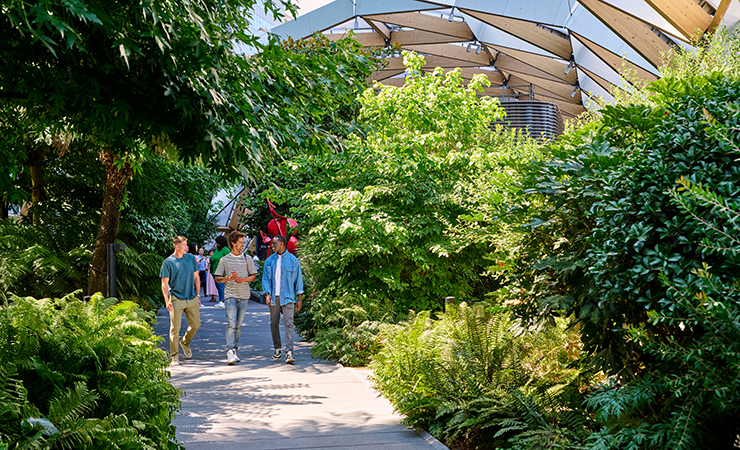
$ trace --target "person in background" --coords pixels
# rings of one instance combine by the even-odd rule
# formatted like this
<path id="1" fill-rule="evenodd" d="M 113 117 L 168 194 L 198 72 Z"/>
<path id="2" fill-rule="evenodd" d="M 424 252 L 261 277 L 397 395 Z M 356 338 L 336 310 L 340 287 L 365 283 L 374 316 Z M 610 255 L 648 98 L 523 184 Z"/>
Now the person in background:
<path id="1" fill-rule="evenodd" d="M 225 309 L 227 322 L 226 341 L 227 362 L 230 366 L 241 360 L 237 354 L 243 320 L 251 293 L 249 283 L 256 279 L 257 270 L 252 259 L 243 253 L 244 243 L 244 233 L 235 231 L 229 234 L 228 241 L 231 247 L 231 252 L 221 258 L 215 274 L 216 282 L 225 282 Z"/>
<path id="2" fill-rule="evenodd" d="M 213 275 L 210 272 L 210 258 L 215 252 L 211 250 L 206 258 L 206 273 L 205 290 L 206 296 L 210 298 L 209 302 L 215 302 L 218 295 L 218 292 Z"/>
<path id="3" fill-rule="evenodd" d="M 300 263 L 296 257 L 286 250 L 287 240 L 284 236 L 278 235 L 272 238 L 272 248 L 274 252 L 265 262 L 263 269 L 262 288 L 266 293 L 266 301 L 270 310 L 270 326 L 274 348 L 273 359 L 278 360 L 282 359 L 281 348 L 281 341 L 279 329 L 279 319 L 282 312 L 285 331 L 285 343 L 286 363 L 291 364 L 295 362 L 293 351 L 294 341 L 294 313 L 301 310 L 303 294 L 303 281 Z"/>
<path id="4" fill-rule="evenodd" d="M 222 235 L 215 238 L 217 249 L 210 258 L 211 268 L 211 274 L 215 276 L 215 272 L 218 267 L 220 259 L 231 252 L 228 246 L 228 242 L 226 237 Z M 224 299 L 225 300 L 224 294 L 225 284 L 223 283 L 216 282 L 216 287 L 218 291 L 219 302 L 215 307 L 225 307 Z"/>
<path id="5" fill-rule="evenodd" d="M 208 259 L 204 254 L 204 249 L 200 248 L 196 257 L 196 261 L 198 262 L 199 266 L 199 273 L 205 297 L 205 294 L 207 281 L 206 274 Z"/>
<path id="6" fill-rule="evenodd" d="M 189 243 L 188 246 L 188 254 L 194 255 L 196 259 L 196 263 L 198 261 L 198 257 L 199 247 L 194 243 Z M 200 301 L 200 290 L 197 294 L 199 299 L 199 307 L 203 307 L 202 303 Z M 203 285 L 203 280 L 205 279 L 201 276 L 200 275 L 201 285 Z"/>
<path id="7" fill-rule="evenodd" d="M 192 351 L 190 345 L 195 334 L 200 326 L 199 296 L 200 284 L 198 265 L 194 256 L 188 253 L 187 237 L 178 236 L 173 239 L 174 253 L 164 260 L 160 269 L 161 287 L 166 307 L 170 314 L 170 330 L 169 337 L 171 361 L 170 366 L 179 365 L 179 358 L 178 341 L 187 360 L 192 357 Z M 181 341 L 179 335 L 183 311 L 185 313 L 188 324 L 188 328 Z"/>

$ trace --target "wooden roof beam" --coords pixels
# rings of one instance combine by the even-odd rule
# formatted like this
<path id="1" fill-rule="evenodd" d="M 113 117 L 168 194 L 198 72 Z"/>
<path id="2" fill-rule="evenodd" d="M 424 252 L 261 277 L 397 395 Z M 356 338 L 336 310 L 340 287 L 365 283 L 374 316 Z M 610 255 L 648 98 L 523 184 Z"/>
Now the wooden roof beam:
<path id="1" fill-rule="evenodd" d="M 523 20 L 504 17 L 486 13 L 470 10 L 462 10 L 463 12 L 507 33 L 517 37 L 535 46 L 543 49 L 566 60 L 570 59 L 572 49 L 569 41 L 558 36 L 542 28 L 538 27 L 535 23 Z"/>
<path id="2" fill-rule="evenodd" d="M 372 19 L 367 19 L 363 17 L 363 20 L 380 35 L 385 39 L 391 39 L 391 31 L 384 23 L 371 20 Z"/>
<path id="3" fill-rule="evenodd" d="M 456 21 L 451 22 L 447 19 L 417 12 L 405 13 L 383 14 L 363 16 L 363 19 L 388 23 L 399 26 L 417 29 L 457 37 L 466 40 L 473 40 L 473 34 L 467 23 Z"/>
<path id="4" fill-rule="evenodd" d="M 463 79 L 467 80 L 471 80 L 476 74 L 481 74 L 487 77 L 492 86 L 502 84 L 503 78 L 500 72 L 496 71 L 488 70 L 484 70 L 472 68 L 462 68 L 460 69 Z"/>
<path id="5" fill-rule="evenodd" d="M 406 45 L 414 45 L 467 42 L 471 39 L 441 34 L 422 30 L 402 30 L 400 31 L 393 31 L 391 34 L 391 43 L 396 43 L 403 46 Z"/>
<path id="6" fill-rule="evenodd" d="M 568 84 L 574 84 L 577 79 L 576 71 L 571 71 L 567 74 L 564 73 L 566 65 L 559 62 L 549 57 L 535 54 L 519 50 L 511 49 L 494 45 L 484 44 L 500 53 L 496 58 L 496 63 L 507 61 L 507 57 L 512 59 L 517 64 L 525 64 L 531 67 L 534 74 L 543 73 L 549 75 L 549 79 L 558 79 Z M 546 75 L 541 77 L 548 78 Z"/>
<path id="7" fill-rule="evenodd" d="M 722 21 L 729 6 L 732 0 L 721 0 L 721 1 L 717 9 L 709 26 L 706 31 L 706 33 L 713 34 L 719 26 Z"/>
<path id="8" fill-rule="evenodd" d="M 355 33 L 355 37 L 360 44 L 365 47 L 381 47 L 385 46 L 385 41 L 383 37 L 379 34 L 375 32 L 361 33 Z M 325 34 L 325 37 L 331 41 L 335 41 L 339 40 L 343 38 L 349 37 L 349 33 L 345 33 L 341 34 L 337 33 L 331 34 Z"/>
<path id="9" fill-rule="evenodd" d="M 656 67 L 659 67 L 661 63 L 661 52 L 668 52 L 672 48 L 657 36 L 645 23 L 622 11 L 606 3 L 599 0 L 579 0 L 579 3 L 597 17 L 626 43 L 629 45 L 651 64 Z"/>
<path id="10" fill-rule="evenodd" d="M 474 62 L 469 62 L 448 58 L 431 55 L 423 55 L 425 60 L 425 65 L 421 68 L 424 70 L 432 70 L 437 67 L 447 69 L 469 67 L 477 67 L 481 65 Z M 387 58 L 388 64 L 384 69 L 384 71 L 389 70 L 395 70 L 404 71 L 405 67 L 403 64 L 403 58 L 397 57 L 390 57 L 392 58 Z"/>
<path id="11" fill-rule="evenodd" d="M 693 0 L 644 0 L 656 11 L 672 25 L 681 32 L 682 35 L 688 39 L 699 37 L 710 25 L 712 21 L 712 17 L 705 11 Z"/>
<path id="12" fill-rule="evenodd" d="M 535 77 L 527 73 L 509 72 L 513 75 L 525 81 L 524 82 L 548 91 L 562 98 L 563 101 L 574 103 L 580 102 L 581 98 L 580 90 L 574 85 L 570 85 L 554 82 L 548 80 Z M 573 98 L 569 95 L 575 91 Z"/>
<path id="13" fill-rule="evenodd" d="M 436 56 L 454 59 L 475 64 L 475 66 L 488 66 L 490 62 L 490 56 L 486 50 L 479 53 L 473 50 L 467 51 L 466 47 L 462 46 L 445 44 L 431 44 L 429 45 L 409 45 L 404 47 L 404 49 Z"/>
<path id="14" fill-rule="evenodd" d="M 571 36 L 578 40 L 580 42 L 605 63 L 611 67 L 615 72 L 621 74 L 624 67 L 625 68 L 636 70 L 639 77 L 647 81 L 654 81 L 658 78 L 650 72 L 638 66 L 632 64 L 621 57 L 615 54 L 593 42 L 571 31 Z"/>

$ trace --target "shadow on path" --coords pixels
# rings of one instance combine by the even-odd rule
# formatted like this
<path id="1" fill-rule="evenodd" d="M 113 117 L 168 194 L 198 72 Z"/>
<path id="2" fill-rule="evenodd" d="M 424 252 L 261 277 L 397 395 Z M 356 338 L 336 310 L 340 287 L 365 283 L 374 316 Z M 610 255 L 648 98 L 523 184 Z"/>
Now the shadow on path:
<path id="1" fill-rule="evenodd" d="M 170 368 L 173 385 L 184 391 L 183 409 L 174 422 L 179 440 L 190 450 L 213 449 L 297 450 L 302 449 L 382 449 L 416 450 L 442 449 L 447 448 L 424 433 L 426 439 L 413 430 L 401 425 L 389 402 L 370 389 L 357 372 L 332 363 L 311 358 L 311 345 L 297 336 L 295 346 L 295 365 L 272 360 L 272 345 L 269 329 L 269 311 L 266 305 L 250 302 L 246 313 L 238 352 L 241 362 L 230 366 L 226 364 L 225 339 L 226 325 L 224 308 L 201 308 L 201 326 L 191 344 L 194 358 L 187 360 L 180 354 L 181 365 Z M 161 347 L 168 350 L 169 317 L 166 309 L 159 310 L 155 333 L 165 339 Z M 184 316 L 181 334 L 186 326 Z"/>

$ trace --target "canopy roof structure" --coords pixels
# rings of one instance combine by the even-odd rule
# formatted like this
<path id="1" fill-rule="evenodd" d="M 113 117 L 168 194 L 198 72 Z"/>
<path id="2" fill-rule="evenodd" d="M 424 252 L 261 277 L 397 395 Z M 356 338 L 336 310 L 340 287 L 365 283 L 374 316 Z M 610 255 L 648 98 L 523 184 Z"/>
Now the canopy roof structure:
<path id="1" fill-rule="evenodd" d="M 460 68 L 466 81 L 481 72 L 492 82 L 485 94 L 508 100 L 536 100 L 556 103 L 565 119 L 572 118 L 589 108 L 596 108 L 593 98 L 600 95 L 609 102 L 612 98 L 609 92 L 614 87 L 627 88 L 620 74 L 625 65 L 641 80 L 651 81 L 660 77 L 661 54 L 675 47 L 689 47 L 691 39 L 721 27 L 733 28 L 740 18 L 740 0 L 403 0 L 336 0 L 331 3 L 272 29 L 273 33 L 283 38 L 301 39 L 322 31 L 331 39 L 339 39 L 352 30 L 361 44 L 367 47 L 398 45 L 402 49 L 425 55 L 426 69 L 441 67 L 445 69 Z M 403 60 L 399 54 L 389 58 L 386 68 L 371 75 L 373 79 L 385 84 L 399 86 L 405 82 Z"/>

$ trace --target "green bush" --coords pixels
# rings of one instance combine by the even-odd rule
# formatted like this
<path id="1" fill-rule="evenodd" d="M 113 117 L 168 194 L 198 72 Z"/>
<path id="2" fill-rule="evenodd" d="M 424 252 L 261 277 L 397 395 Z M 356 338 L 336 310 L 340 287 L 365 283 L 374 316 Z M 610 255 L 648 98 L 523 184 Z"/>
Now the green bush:
<path id="1" fill-rule="evenodd" d="M 333 360 L 350 367 L 359 367 L 368 365 L 372 357 L 380 351 L 380 333 L 382 328 L 389 325 L 382 322 L 373 322 L 367 321 L 355 327 L 333 328 L 323 329 L 317 332 L 314 338 L 316 343 L 312 349 L 312 356 Z"/>
<path id="2" fill-rule="evenodd" d="M 62 448 L 87 449 L 113 448 L 140 449 L 163 449 L 182 448 L 176 443 L 175 428 L 171 423 L 177 410 L 181 408 L 180 392 L 169 383 L 167 356 L 158 348 L 159 338 L 153 335 L 150 322 L 155 316 L 138 308 L 131 302 L 116 303 L 116 299 L 104 299 L 97 294 L 86 305 L 71 296 L 56 300 L 12 297 L 0 309 L 0 449 L 5 445 L 10 449 L 33 448 L 43 449 Z M 34 424 L 32 419 L 46 419 L 54 428 Z"/>
<path id="3" fill-rule="evenodd" d="M 622 448 L 629 444 L 636 448 L 734 448 L 737 442 L 740 395 L 738 376 L 740 369 L 740 281 L 737 270 L 722 270 L 722 264 L 713 266 L 707 262 L 735 261 L 740 250 L 739 232 L 740 198 L 724 198 L 713 191 L 679 178 L 678 187 L 669 190 L 669 198 L 679 211 L 679 220 L 703 227 L 706 237 L 697 246 L 702 259 L 701 266 L 671 279 L 665 272 L 658 276 L 667 293 L 661 301 L 664 309 L 648 311 L 648 322 L 665 333 L 657 333 L 648 327 L 632 325 L 627 330 L 631 339 L 643 347 L 645 353 L 653 358 L 654 362 L 640 379 L 624 385 L 613 381 L 590 396 L 588 403 L 606 426 L 590 439 L 591 449 Z"/>
<path id="4" fill-rule="evenodd" d="M 578 370 L 567 368 L 579 357 L 580 345 L 575 333 L 567 332 L 563 322 L 545 332 L 515 337 L 511 331 L 512 322 L 508 310 L 462 303 L 459 307 L 452 306 L 436 320 L 431 319 L 429 312 L 424 312 L 384 333 L 380 351 L 371 363 L 374 384 L 404 417 L 405 424 L 423 428 L 449 444 L 462 445 L 468 448 L 568 448 L 569 443 L 581 440 L 587 432 L 589 420 L 581 406 L 583 399 L 578 390 Z"/>
<path id="5" fill-rule="evenodd" d="M 302 217 L 301 230 L 303 235 L 300 250 L 317 288 L 321 291 L 312 308 L 326 309 L 338 299 L 369 297 L 382 305 L 393 304 L 395 315 L 405 316 L 409 310 L 441 309 L 445 297 L 469 298 L 481 284 L 490 243 L 472 240 L 458 231 L 469 224 L 462 217 L 473 215 L 474 203 L 468 190 L 482 170 L 479 161 L 489 155 L 478 148 L 488 140 L 490 121 L 502 116 L 502 111 L 495 99 L 479 99 L 476 94 L 487 80 L 478 77 L 465 88 L 460 71 L 421 75 L 422 57 L 409 53 L 404 56 L 409 76 L 403 88 L 386 87 L 365 91 L 360 100 L 362 107 L 360 118 L 372 126 L 365 137 L 349 139 L 343 153 L 309 158 L 294 158 L 291 163 L 297 173 L 314 175 L 302 190 L 302 204 L 293 210 Z M 338 326 L 327 320 L 327 326 Z M 315 320 L 321 326 L 322 318 Z"/>
<path id="6" fill-rule="evenodd" d="M 545 161 L 534 165 L 524 192 L 545 202 L 526 225 L 532 231 L 510 277 L 519 279 L 519 289 L 509 290 L 510 301 L 522 303 L 518 310 L 524 322 L 532 326 L 557 316 L 572 317 L 582 332 L 585 364 L 594 371 L 604 370 L 612 378 L 588 400 L 604 428 L 589 439 L 590 448 L 732 448 L 738 432 L 737 383 L 736 330 L 739 253 L 737 249 L 737 201 L 740 190 L 740 86 L 737 57 L 729 69 L 685 77 L 666 76 L 620 104 L 602 107 L 600 118 L 548 148 Z"/>

